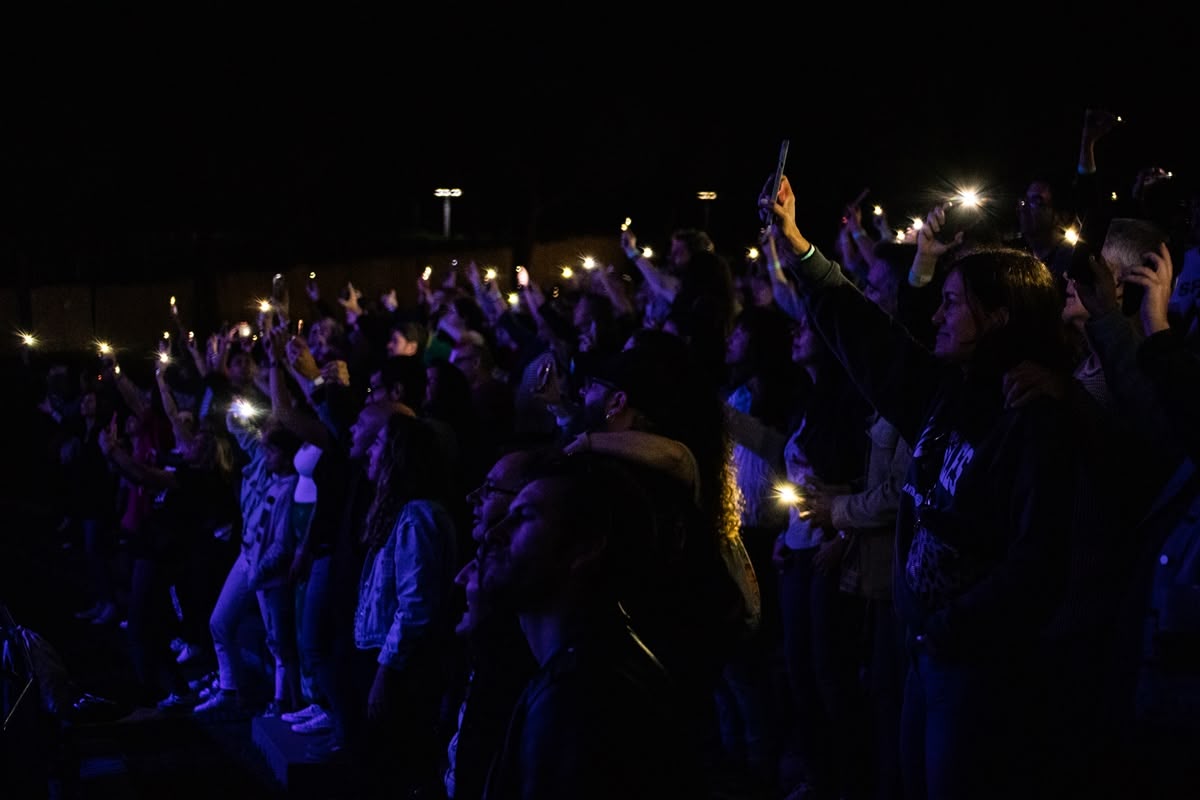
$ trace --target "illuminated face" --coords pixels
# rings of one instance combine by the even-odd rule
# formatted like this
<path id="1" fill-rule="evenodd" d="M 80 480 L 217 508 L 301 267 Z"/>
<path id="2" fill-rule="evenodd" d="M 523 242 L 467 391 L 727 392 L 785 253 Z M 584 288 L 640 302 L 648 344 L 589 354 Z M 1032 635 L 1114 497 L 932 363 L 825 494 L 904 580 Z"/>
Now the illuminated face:
<path id="1" fill-rule="evenodd" d="M 496 602 L 513 611 L 535 610 L 544 608 L 570 578 L 571 555 L 563 540 L 566 533 L 572 527 L 557 496 L 554 480 L 536 480 L 525 486 L 512 503 L 508 514 L 498 523 L 487 530 L 478 558 L 480 587 L 490 602 Z"/>
<path id="2" fill-rule="evenodd" d="M 1034 181 L 1027 188 L 1025 194 L 1018 207 L 1018 220 L 1022 233 L 1027 235 L 1031 233 L 1044 233 L 1050 230 L 1054 224 L 1054 217 L 1051 188 L 1045 181 Z"/>
<path id="3" fill-rule="evenodd" d="M 263 446 L 264 458 L 264 465 L 269 472 L 279 474 L 287 471 L 290 459 L 284 450 L 268 443 L 264 442 Z"/>
<path id="4" fill-rule="evenodd" d="M 942 302 L 931 319 L 936 327 L 934 352 L 938 356 L 952 362 L 959 363 L 967 361 L 974 352 L 981 330 L 974 313 L 969 303 L 966 289 L 959 272 L 953 271 L 947 277 L 944 283 L 942 293 Z"/>
<path id="5" fill-rule="evenodd" d="M 366 473 L 369 480 L 376 481 L 379 479 L 381 470 L 383 455 L 387 444 L 387 430 L 386 426 L 379 430 L 367 451 L 367 466 Z"/>
<path id="6" fill-rule="evenodd" d="M 581 391 L 582 410 L 580 422 L 583 430 L 591 432 L 602 431 L 608 429 L 608 422 L 607 415 L 613 394 L 617 391 L 615 387 L 605 381 L 594 378 L 588 378 Z"/>
<path id="7" fill-rule="evenodd" d="M 417 343 L 410 340 L 397 330 L 393 330 L 387 344 L 387 352 L 390 357 L 415 355 L 418 349 Z"/>
<path id="8" fill-rule="evenodd" d="M 243 351 L 235 351 L 229 356 L 228 367 L 228 373 L 230 381 L 234 386 L 242 387 L 252 382 L 256 371 L 256 364 L 251 354 Z"/>
<path id="9" fill-rule="evenodd" d="M 745 328 L 739 325 L 734 327 L 727 340 L 727 347 L 725 361 L 726 365 L 736 365 L 745 362 L 749 356 L 751 340 L 751 335 Z"/>
<path id="10" fill-rule="evenodd" d="M 378 433 L 385 424 L 387 419 L 387 413 L 378 405 L 373 404 L 364 407 L 350 428 L 351 442 L 349 453 L 349 457 L 353 459 L 366 457 L 368 450 Z"/>
<path id="11" fill-rule="evenodd" d="M 487 474 L 482 485 L 472 490 L 467 496 L 467 500 L 472 506 L 473 519 L 472 536 L 475 541 L 482 542 L 486 530 L 500 521 L 508 513 L 509 505 L 520 491 L 519 476 L 521 467 L 526 457 L 524 453 L 509 453 L 498 459 Z"/>

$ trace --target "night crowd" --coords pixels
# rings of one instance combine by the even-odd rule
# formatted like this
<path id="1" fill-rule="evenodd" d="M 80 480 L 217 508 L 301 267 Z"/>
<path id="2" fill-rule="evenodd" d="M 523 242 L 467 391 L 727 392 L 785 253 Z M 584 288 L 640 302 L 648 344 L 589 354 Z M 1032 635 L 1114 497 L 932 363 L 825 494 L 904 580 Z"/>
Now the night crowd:
<path id="1" fill-rule="evenodd" d="M 275 296 L 254 324 L 190 334 L 182 309 L 147 380 L 109 351 L 87 370 L 40 366 L 28 374 L 65 518 L 80 530 L 87 557 L 89 602 L 78 618 L 123 631 L 144 706 L 175 715 L 274 715 L 311 740 L 310 758 L 352 763 L 373 796 L 445 798 L 870 798 L 1099 797 L 1131 790 L 1140 675 L 1165 641 L 1146 621 L 1198 578 L 1188 559 L 1162 560 L 1169 543 L 1194 544 L 1200 495 L 1200 210 L 1183 178 L 1149 166 L 1134 176 L 1108 176 L 1096 165 L 1095 146 L 1118 123 L 1109 113 L 1088 111 L 1072 181 L 1031 177 L 1009 219 L 974 217 L 968 201 L 953 197 L 901 234 L 857 200 L 846 206 L 833 242 L 809 242 L 789 180 L 760 197 L 761 241 L 745 258 L 724 255 L 703 229 L 673 230 L 668 253 L 649 253 L 632 229 L 620 233 L 627 263 L 582 270 L 547 289 L 519 267 L 511 298 L 493 272 L 474 263 L 415 276 L 417 303 L 399 304 L 393 287 L 307 286 L 304 297 Z"/>

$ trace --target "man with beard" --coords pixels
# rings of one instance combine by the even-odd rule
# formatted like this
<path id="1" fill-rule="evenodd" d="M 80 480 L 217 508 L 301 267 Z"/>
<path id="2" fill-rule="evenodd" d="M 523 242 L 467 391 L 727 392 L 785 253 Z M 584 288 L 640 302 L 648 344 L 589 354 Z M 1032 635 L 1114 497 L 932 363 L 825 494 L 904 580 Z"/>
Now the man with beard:
<path id="1" fill-rule="evenodd" d="M 496 608 L 515 612 L 538 667 L 513 710 L 505 742 L 491 769 L 483 797 L 663 798 L 696 796 L 694 750 L 687 748 L 674 683 L 658 660 L 629 626 L 619 602 L 644 542 L 653 536 L 654 512 L 643 489 L 610 457 L 584 453 L 563 457 L 537 471 L 512 502 L 504 520 L 488 529 L 478 558 L 481 591 Z"/>

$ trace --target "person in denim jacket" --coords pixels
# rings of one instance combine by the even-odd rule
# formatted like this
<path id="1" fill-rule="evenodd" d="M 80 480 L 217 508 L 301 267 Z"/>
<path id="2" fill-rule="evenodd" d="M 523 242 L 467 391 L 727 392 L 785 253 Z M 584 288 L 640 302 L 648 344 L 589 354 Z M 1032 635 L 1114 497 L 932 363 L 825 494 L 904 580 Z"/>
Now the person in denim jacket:
<path id="1" fill-rule="evenodd" d="M 436 769 L 440 738 L 436 729 L 455 623 L 453 592 L 458 563 L 455 526 L 442 495 L 448 483 L 439 437 L 429 424 L 415 417 L 397 413 L 391 417 L 368 452 L 367 477 L 376 483 L 376 495 L 366 519 L 362 540 L 366 552 L 354 621 L 354 637 L 357 653 L 350 673 L 366 716 L 347 726 L 348 746 L 364 756 L 373 789 L 403 792 L 441 784 Z"/>

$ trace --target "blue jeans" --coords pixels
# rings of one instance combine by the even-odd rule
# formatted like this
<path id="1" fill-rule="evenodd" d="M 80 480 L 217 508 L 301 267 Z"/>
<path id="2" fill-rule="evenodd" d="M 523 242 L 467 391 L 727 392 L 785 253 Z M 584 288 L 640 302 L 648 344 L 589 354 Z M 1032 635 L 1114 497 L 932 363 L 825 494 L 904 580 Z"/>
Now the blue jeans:
<path id="1" fill-rule="evenodd" d="M 956 662 L 935 657 L 920 646 L 910 648 L 910 664 L 905 686 L 901 726 L 901 758 L 906 797 L 934 800 L 956 800 L 963 798 L 1035 797 L 1040 780 L 1029 768 L 1036 748 L 1041 741 L 1041 717 L 1033 713 L 1029 661 L 998 658 Z"/>
<path id="2" fill-rule="evenodd" d="M 333 632 L 334 618 L 331 593 L 331 578 L 332 556 L 324 555 L 313 559 L 308 577 L 303 586 L 298 642 L 301 662 L 312 676 L 315 683 L 316 698 L 334 721 L 339 738 L 344 737 L 344 730 L 334 701 L 337 695 Z"/>
<path id="3" fill-rule="evenodd" d="M 266 633 L 266 645 L 275 662 L 274 689 L 276 699 L 294 700 L 293 688 L 298 680 L 298 660 L 295 641 L 294 608 L 290 587 L 282 585 L 257 591 L 250 586 L 251 569 L 244 558 L 238 557 L 231 567 L 210 618 L 210 627 L 222 690 L 237 690 L 242 669 L 238 636 L 239 629 L 257 605 Z"/>
<path id="4" fill-rule="evenodd" d="M 871 764 L 867 761 L 869 721 L 865 692 L 858 675 L 865 657 L 860 645 L 865 617 L 864 599 L 839 591 L 838 575 L 822 575 L 812 563 L 818 547 L 791 551 L 786 565 L 779 575 L 779 590 L 784 656 L 795 714 L 796 743 L 810 783 L 826 792 L 859 796 L 870 777 Z"/>

